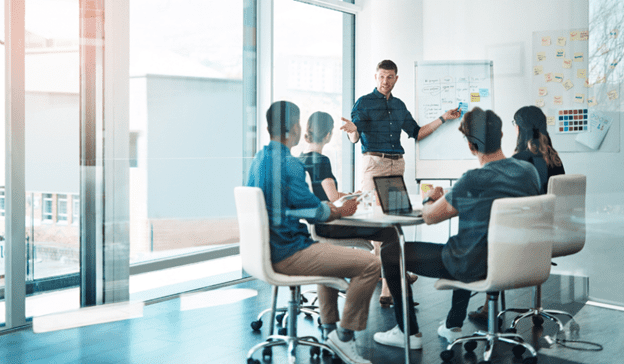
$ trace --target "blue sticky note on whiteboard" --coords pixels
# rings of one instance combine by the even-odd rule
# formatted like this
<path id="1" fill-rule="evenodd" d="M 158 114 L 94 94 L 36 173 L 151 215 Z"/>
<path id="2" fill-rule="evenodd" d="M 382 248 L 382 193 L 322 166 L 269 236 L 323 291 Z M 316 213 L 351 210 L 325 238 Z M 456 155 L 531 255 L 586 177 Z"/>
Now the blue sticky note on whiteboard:
<path id="1" fill-rule="evenodd" d="M 460 118 L 463 117 L 464 114 L 467 110 L 468 112 L 468 104 L 466 103 L 460 102 L 458 106 L 458 107 L 461 112 Z"/>
<path id="2" fill-rule="evenodd" d="M 481 97 L 488 97 L 489 95 L 489 89 L 485 88 L 483 88 L 479 89 L 480 98 Z"/>

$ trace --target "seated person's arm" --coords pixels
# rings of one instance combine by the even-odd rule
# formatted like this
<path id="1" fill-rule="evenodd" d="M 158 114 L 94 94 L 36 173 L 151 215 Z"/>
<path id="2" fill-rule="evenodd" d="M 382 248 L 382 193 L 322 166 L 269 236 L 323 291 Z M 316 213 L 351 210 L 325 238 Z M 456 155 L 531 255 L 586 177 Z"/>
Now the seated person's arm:
<path id="1" fill-rule="evenodd" d="M 346 194 L 342 193 L 341 193 L 337 191 L 335 181 L 331 178 L 325 178 L 321 183 L 322 187 L 330 202 L 334 202 L 340 198 Z"/>
<path id="2" fill-rule="evenodd" d="M 330 217 L 325 221 L 328 222 L 338 219 L 342 217 L 349 216 L 353 215 L 356 212 L 359 201 L 356 199 L 346 200 L 340 207 L 337 207 L 330 202 L 327 202 L 331 210 Z"/>
<path id="3" fill-rule="evenodd" d="M 458 212 L 454 207 L 447 202 L 444 196 L 444 190 L 440 187 L 436 187 L 435 189 L 429 190 L 426 194 L 424 198 L 431 197 L 430 202 L 426 202 L 423 206 L 422 214 L 424 222 L 429 225 L 438 223 L 457 216 Z"/>

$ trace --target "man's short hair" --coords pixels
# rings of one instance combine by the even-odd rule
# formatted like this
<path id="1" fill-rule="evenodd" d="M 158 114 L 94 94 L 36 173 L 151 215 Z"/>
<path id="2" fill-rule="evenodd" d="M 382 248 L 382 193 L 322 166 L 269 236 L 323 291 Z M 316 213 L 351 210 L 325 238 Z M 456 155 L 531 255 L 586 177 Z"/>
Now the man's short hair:
<path id="1" fill-rule="evenodd" d="M 376 71 L 379 71 L 379 69 L 390 70 L 388 71 L 392 70 L 395 71 L 395 74 L 398 74 L 398 70 L 397 66 L 393 61 L 389 60 L 383 60 L 377 64 Z"/>
<path id="2" fill-rule="evenodd" d="M 489 110 L 485 111 L 478 107 L 476 107 L 465 114 L 460 124 L 459 131 L 463 133 L 468 140 L 473 149 L 485 154 L 489 154 L 495 152 L 501 148 L 501 144 L 502 134 L 501 135 L 502 121 L 493 111 Z"/>
<path id="3" fill-rule="evenodd" d="M 273 103 L 267 111 L 266 116 L 269 134 L 273 137 L 287 137 L 287 134 L 291 129 L 293 125 L 299 122 L 300 118 L 300 110 L 298 106 L 291 102 L 287 101 L 278 101 Z"/>

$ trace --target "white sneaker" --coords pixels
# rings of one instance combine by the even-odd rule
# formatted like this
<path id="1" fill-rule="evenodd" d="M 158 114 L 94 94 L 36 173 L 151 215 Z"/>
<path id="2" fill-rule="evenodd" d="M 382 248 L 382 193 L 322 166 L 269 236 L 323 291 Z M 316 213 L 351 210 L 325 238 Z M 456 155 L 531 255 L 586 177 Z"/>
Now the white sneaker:
<path id="1" fill-rule="evenodd" d="M 373 364 L 368 360 L 363 358 L 358 354 L 356 346 L 355 338 L 349 341 L 344 342 L 339 339 L 337 335 L 337 330 L 333 330 L 328 336 L 326 343 L 345 363 L 350 364 Z"/>
<path id="2" fill-rule="evenodd" d="M 393 346 L 401 348 L 405 348 L 405 338 L 404 334 L 397 325 L 392 329 L 388 331 L 384 332 L 379 332 L 374 334 L 374 341 L 380 344 L 384 345 Z M 410 350 L 417 350 L 422 349 L 422 333 L 418 333 L 410 336 L 409 340 Z"/>
<path id="3" fill-rule="evenodd" d="M 446 338 L 449 344 L 450 344 L 457 339 L 461 337 L 462 337 L 462 331 L 460 327 L 448 328 L 447 329 L 445 321 L 442 321 L 441 325 L 438 329 L 438 335 L 441 337 Z"/>

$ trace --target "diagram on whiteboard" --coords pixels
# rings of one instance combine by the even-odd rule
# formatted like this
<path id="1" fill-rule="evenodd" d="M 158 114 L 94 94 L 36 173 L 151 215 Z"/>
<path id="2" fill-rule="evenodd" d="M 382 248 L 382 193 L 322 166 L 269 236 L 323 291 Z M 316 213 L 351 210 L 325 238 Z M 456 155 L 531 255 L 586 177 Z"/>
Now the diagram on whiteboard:
<path id="1" fill-rule="evenodd" d="M 441 61 L 439 62 L 420 62 L 416 64 L 416 93 L 419 125 L 424 125 L 436 119 L 447 110 L 457 108 L 461 103 L 462 114 L 476 106 L 485 110 L 492 109 L 493 102 L 491 61 L 471 61 L 461 62 Z M 468 149 L 461 147 L 466 144 L 461 133 L 457 129 L 459 125 L 459 120 L 452 120 L 441 126 L 435 133 L 419 142 L 419 159 L 441 160 L 475 159 Z"/>

